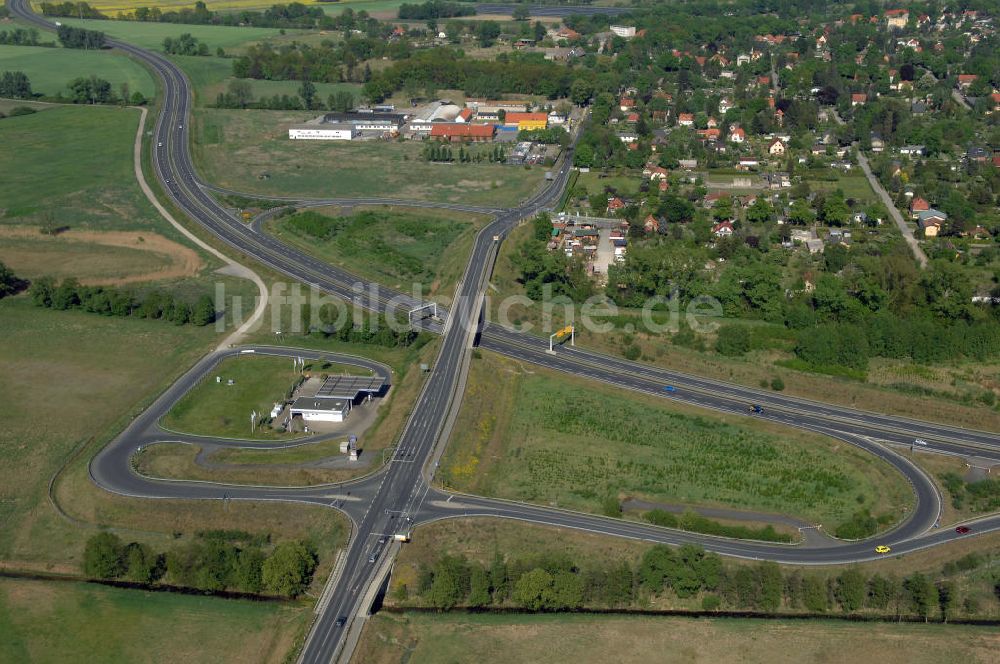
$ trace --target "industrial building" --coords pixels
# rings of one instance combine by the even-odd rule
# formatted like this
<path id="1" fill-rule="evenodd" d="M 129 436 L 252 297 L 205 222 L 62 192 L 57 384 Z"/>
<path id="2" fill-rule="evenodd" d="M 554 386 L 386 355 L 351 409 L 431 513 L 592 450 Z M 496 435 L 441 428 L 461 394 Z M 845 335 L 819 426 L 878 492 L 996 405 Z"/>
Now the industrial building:
<path id="1" fill-rule="evenodd" d="M 361 131 L 388 132 L 398 132 L 407 119 L 406 115 L 395 113 L 353 112 L 333 112 L 327 113 L 323 116 L 321 124 L 351 124 Z"/>
<path id="2" fill-rule="evenodd" d="M 495 132 L 494 124 L 441 123 L 432 125 L 431 137 L 454 142 L 464 141 L 477 142 L 489 141 L 493 139 Z"/>
<path id="3" fill-rule="evenodd" d="M 344 123 L 330 123 L 328 124 L 306 124 L 291 126 L 288 131 L 289 139 L 296 140 L 352 140 L 358 136 L 360 132 L 355 125 Z"/>

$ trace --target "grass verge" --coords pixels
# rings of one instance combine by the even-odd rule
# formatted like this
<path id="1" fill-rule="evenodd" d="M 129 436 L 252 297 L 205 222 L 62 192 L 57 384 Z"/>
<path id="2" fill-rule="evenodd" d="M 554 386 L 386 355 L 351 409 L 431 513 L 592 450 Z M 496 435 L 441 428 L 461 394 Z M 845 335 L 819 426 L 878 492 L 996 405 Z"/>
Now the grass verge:
<path id="1" fill-rule="evenodd" d="M 887 465 L 846 444 L 815 435 L 738 416 L 728 416 L 532 368 L 486 353 L 474 362 L 454 438 L 443 459 L 439 479 L 448 486 L 463 491 L 596 512 L 624 498 L 773 512 L 804 518 L 827 525 L 842 522 L 860 509 L 900 517 L 913 501 L 906 481 Z"/>

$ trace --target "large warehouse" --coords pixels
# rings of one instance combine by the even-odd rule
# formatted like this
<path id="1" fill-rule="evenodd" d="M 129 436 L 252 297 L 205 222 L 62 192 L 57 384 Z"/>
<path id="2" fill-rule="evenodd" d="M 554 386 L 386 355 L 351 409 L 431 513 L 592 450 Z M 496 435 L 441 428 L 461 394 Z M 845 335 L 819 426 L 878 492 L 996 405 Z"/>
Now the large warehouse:
<path id="1" fill-rule="evenodd" d="M 352 140 L 359 135 L 359 130 L 355 125 L 346 123 L 330 123 L 328 124 L 309 124 L 297 125 L 289 128 L 289 139 L 298 140 Z"/>

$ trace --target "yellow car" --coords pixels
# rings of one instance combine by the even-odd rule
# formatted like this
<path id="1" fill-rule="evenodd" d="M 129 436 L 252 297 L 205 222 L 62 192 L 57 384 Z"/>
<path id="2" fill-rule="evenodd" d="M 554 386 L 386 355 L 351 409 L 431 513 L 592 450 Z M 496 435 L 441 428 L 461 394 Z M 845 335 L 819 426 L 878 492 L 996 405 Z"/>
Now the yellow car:
<path id="1" fill-rule="evenodd" d="M 879 545 L 875 547 L 875 552 L 881 554 L 886 554 L 890 552 L 891 548 L 886 545 Z"/>

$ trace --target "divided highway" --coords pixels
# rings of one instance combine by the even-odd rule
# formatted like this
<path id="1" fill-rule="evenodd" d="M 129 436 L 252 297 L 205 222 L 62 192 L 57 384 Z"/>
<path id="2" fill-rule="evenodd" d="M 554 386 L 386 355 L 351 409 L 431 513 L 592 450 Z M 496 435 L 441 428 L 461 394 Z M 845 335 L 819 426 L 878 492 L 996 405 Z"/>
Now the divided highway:
<path id="1" fill-rule="evenodd" d="M 940 511 L 940 498 L 926 474 L 879 442 L 905 445 L 920 437 L 938 451 L 1000 460 L 1000 435 L 918 421 L 824 404 L 629 362 L 578 348 L 563 348 L 549 355 L 546 341 L 492 324 L 481 325 L 482 298 L 501 241 L 521 220 L 556 204 L 568 181 L 572 148 L 551 184 L 534 197 L 510 211 L 426 203 L 420 205 L 494 214 L 494 219 L 479 232 L 452 308 L 426 329 L 444 334 L 440 352 L 388 464 L 365 478 L 346 483 L 300 488 L 234 486 L 203 482 L 159 481 L 137 475 L 132 469 L 131 456 L 144 445 L 178 439 L 156 424 L 169 407 L 227 356 L 243 352 L 326 359 L 359 365 L 388 376 L 388 367 L 366 360 L 297 349 L 258 347 L 216 352 L 203 359 L 126 428 L 91 464 L 92 480 L 107 490 L 135 497 L 294 501 L 319 504 L 342 510 L 353 521 L 353 533 L 339 576 L 311 630 L 300 661 L 327 662 L 339 652 L 348 626 L 337 618 L 355 616 L 380 564 L 391 552 L 383 538 L 417 523 L 459 516 L 491 516 L 581 529 L 604 534 L 668 543 L 696 542 L 721 554 L 805 564 L 862 561 L 874 558 L 872 541 L 809 548 L 723 539 L 533 505 L 446 493 L 429 486 L 433 469 L 426 464 L 446 441 L 446 424 L 461 402 L 461 387 L 472 344 L 524 361 L 624 387 L 723 411 L 744 411 L 750 401 L 764 405 L 764 418 L 837 437 L 884 459 L 909 478 L 917 498 L 916 509 L 902 524 L 877 539 L 902 554 L 957 538 L 953 530 L 933 529 Z M 208 193 L 194 171 L 187 140 L 192 88 L 181 70 L 162 55 L 114 40 L 110 44 L 148 65 L 161 80 L 161 111 L 153 133 L 153 167 L 166 195 L 190 218 L 239 252 L 299 281 L 376 311 L 384 311 L 393 297 L 404 306 L 418 306 L 419 300 L 380 287 L 382 295 L 368 299 L 369 288 L 356 276 L 289 247 L 236 219 Z M 54 25 L 31 12 L 27 0 L 6 0 L 14 16 L 50 30 Z M 400 200 L 376 199 L 328 199 L 343 204 L 411 204 Z M 977 521 L 976 533 L 1000 529 L 1000 516 Z M 212 440 L 217 444 L 245 445 L 249 443 Z"/>

